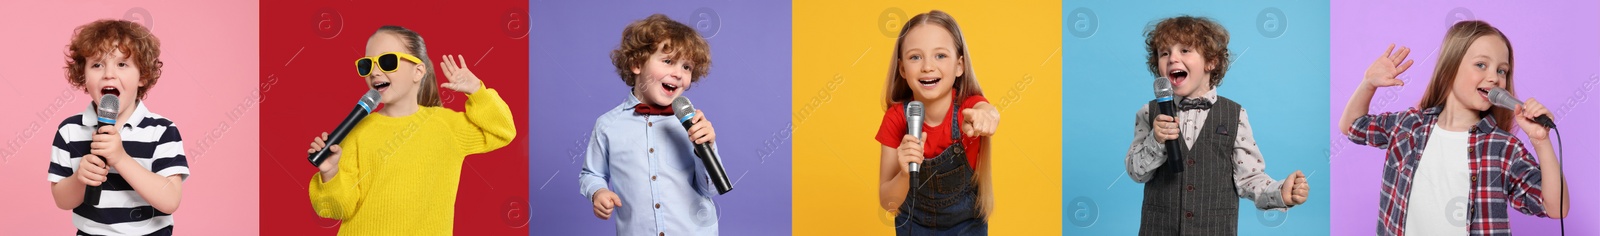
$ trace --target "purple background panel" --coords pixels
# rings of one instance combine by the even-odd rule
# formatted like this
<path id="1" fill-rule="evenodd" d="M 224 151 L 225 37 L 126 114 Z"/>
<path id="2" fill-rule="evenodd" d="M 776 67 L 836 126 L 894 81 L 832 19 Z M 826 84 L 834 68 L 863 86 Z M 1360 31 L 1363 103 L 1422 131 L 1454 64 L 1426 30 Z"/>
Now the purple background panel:
<path id="1" fill-rule="evenodd" d="M 1593 120 L 1600 115 L 1600 101 L 1590 101 L 1600 80 L 1600 30 L 1600 1 L 1542 1 L 1538 2 L 1482 1 L 1392 1 L 1361 0 L 1357 1 L 1334 1 L 1331 5 L 1331 64 L 1329 125 L 1331 165 L 1333 171 L 1331 233 L 1335 235 L 1372 235 L 1377 225 L 1379 192 L 1385 156 L 1383 150 L 1352 144 L 1336 126 L 1345 104 L 1360 81 L 1365 70 L 1392 43 L 1413 48 L 1410 58 L 1417 62 L 1399 78 L 1408 82 L 1406 86 L 1379 89 L 1370 108 L 1371 113 L 1402 110 L 1415 106 L 1427 85 L 1438 58 L 1438 49 L 1449 26 L 1463 19 L 1484 20 L 1503 31 L 1511 41 L 1514 54 L 1514 82 L 1521 99 L 1534 98 L 1551 109 L 1564 136 L 1565 155 L 1572 157 L 1563 162 L 1572 198 L 1571 215 L 1567 220 L 1567 232 L 1576 235 L 1600 235 L 1600 206 L 1595 200 L 1600 191 L 1600 172 L 1591 171 L 1600 163 L 1592 157 L 1600 148 L 1594 145 L 1600 138 L 1600 126 Z M 1510 221 L 1515 235 L 1559 235 L 1559 221 L 1529 216 L 1511 209 Z M 1464 208 L 1450 211 L 1465 213 Z"/>
<path id="2" fill-rule="evenodd" d="M 791 4 L 787 1 L 736 2 L 732 1 L 534 1 L 530 2 L 530 112 L 530 233 L 534 235 L 606 235 L 615 233 L 615 220 L 598 220 L 593 216 L 590 202 L 579 193 L 578 180 L 589 135 L 597 116 L 623 102 L 630 90 L 615 73 L 607 54 L 619 44 L 622 29 L 631 22 L 659 12 L 699 30 L 711 46 L 712 66 L 709 74 L 684 93 L 715 122 L 723 164 L 735 186 L 732 192 L 714 198 L 720 211 L 720 232 L 726 235 L 786 235 L 791 233 L 790 91 L 791 77 Z"/>

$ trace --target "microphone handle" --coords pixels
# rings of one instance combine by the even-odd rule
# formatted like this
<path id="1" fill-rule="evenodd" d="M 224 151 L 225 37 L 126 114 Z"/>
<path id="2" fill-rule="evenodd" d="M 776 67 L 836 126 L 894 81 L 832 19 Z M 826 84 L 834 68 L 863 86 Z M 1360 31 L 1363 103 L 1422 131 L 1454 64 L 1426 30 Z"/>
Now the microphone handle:
<path id="1" fill-rule="evenodd" d="M 911 189 L 911 191 L 915 191 L 918 187 L 920 167 L 921 164 L 917 163 L 908 163 L 909 175 L 911 178 L 909 182 Z M 922 135 L 920 130 L 911 130 L 912 135 L 920 139 Z M 921 129 L 918 126 L 917 129 Z"/>
<path id="2" fill-rule="evenodd" d="M 920 182 L 920 179 L 917 179 L 918 175 L 917 172 L 922 172 L 922 164 L 912 163 L 906 163 L 906 169 L 909 169 L 910 173 L 910 190 L 914 191 L 917 190 L 917 182 Z M 916 132 L 911 136 L 917 136 L 917 139 L 922 139 L 922 132 Z"/>
<path id="3" fill-rule="evenodd" d="M 1165 141 L 1164 144 L 1166 151 L 1167 160 L 1164 166 L 1170 168 L 1175 172 L 1181 172 L 1184 170 L 1183 159 L 1181 151 L 1179 148 L 1183 147 L 1179 140 L 1174 139 Z M 1157 103 L 1160 106 L 1161 114 L 1167 115 L 1176 118 L 1176 114 L 1178 111 L 1174 100 L 1168 99 L 1165 101 Z"/>
<path id="4" fill-rule="evenodd" d="M 341 143 L 350 130 L 370 112 L 359 106 L 354 108 L 350 115 L 344 120 L 340 124 L 333 132 L 329 134 L 329 138 L 325 142 L 325 146 L 320 149 L 316 152 L 309 155 L 308 160 L 315 166 L 319 166 L 332 154 L 330 150 L 331 146 Z"/>
<path id="5" fill-rule="evenodd" d="M 724 194 L 732 190 L 732 185 L 728 178 L 717 154 L 712 152 L 711 143 L 704 143 L 700 144 L 696 144 L 694 152 L 704 165 L 712 183 L 716 186 L 719 195 Z M 692 126 L 692 121 L 684 121 L 683 124 L 686 128 Z"/>
<path id="6" fill-rule="evenodd" d="M 103 187 L 99 186 L 86 186 L 85 193 L 82 204 L 86 206 L 91 206 L 98 205 L 101 195 Z M 95 126 L 96 133 L 102 127 L 107 126 L 113 124 L 100 123 Z M 106 164 L 106 159 L 103 157 L 95 156 L 103 161 L 101 162 Z M 106 184 L 103 181 L 102 184 Z M 107 176 L 109 177 L 109 173 Z"/>
<path id="7" fill-rule="evenodd" d="M 1540 116 L 1535 118 L 1535 121 L 1545 127 L 1550 129 L 1554 129 L 1555 128 L 1555 124 L 1554 124 L 1552 119 L 1547 115 L 1542 115 Z"/>
<path id="8" fill-rule="evenodd" d="M 918 175 L 920 171 L 920 164 L 918 163 L 908 163 L 908 167 L 910 175 L 911 176 L 913 180 L 915 180 Z M 912 186 L 914 190 L 916 188 L 915 183 L 916 181 L 912 181 Z M 918 136 L 918 138 L 921 138 L 919 133 L 913 136 Z"/>
<path id="9" fill-rule="evenodd" d="M 725 194 L 732 189 L 731 183 L 728 178 L 718 156 L 711 150 L 709 144 L 698 144 L 695 148 L 695 152 L 705 167 L 709 177 L 711 177 L 711 181 L 715 186 L 719 194 Z"/>
<path id="10" fill-rule="evenodd" d="M 1165 142 L 1167 161 L 1165 166 L 1169 166 L 1176 172 L 1182 172 L 1184 169 L 1182 157 L 1180 150 L 1179 151 L 1180 145 L 1179 140 L 1169 140 Z"/>

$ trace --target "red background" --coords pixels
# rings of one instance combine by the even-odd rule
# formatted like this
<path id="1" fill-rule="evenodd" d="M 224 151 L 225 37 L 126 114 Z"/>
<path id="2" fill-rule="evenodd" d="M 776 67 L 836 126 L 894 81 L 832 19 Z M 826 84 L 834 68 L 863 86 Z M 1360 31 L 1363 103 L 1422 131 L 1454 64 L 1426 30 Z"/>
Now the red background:
<path id="1" fill-rule="evenodd" d="M 459 1 L 403 1 L 365 2 L 292 0 L 262 2 L 260 14 L 261 149 L 260 154 L 260 219 L 262 235 L 332 235 L 338 231 L 337 221 L 316 216 L 308 200 L 307 185 L 316 169 L 306 161 L 306 149 L 313 135 L 332 130 L 353 107 L 356 99 L 367 89 L 364 81 L 354 73 L 353 61 L 363 55 L 367 38 L 381 25 L 399 25 L 417 31 L 424 39 L 435 70 L 443 55 L 459 54 L 468 59 L 468 66 L 488 87 L 496 89 L 512 110 L 520 134 L 510 145 L 490 153 L 468 156 L 463 167 L 456 204 L 454 231 L 461 235 L 527 235 L 527 172 L 528 58 L 527 1 L 474 2 L 461 5 Z M 465 99 L 463 93 L 440 89 L 446 107 L 461 112 Z M 441 75 L 438 82 L 448 81 Z"/>

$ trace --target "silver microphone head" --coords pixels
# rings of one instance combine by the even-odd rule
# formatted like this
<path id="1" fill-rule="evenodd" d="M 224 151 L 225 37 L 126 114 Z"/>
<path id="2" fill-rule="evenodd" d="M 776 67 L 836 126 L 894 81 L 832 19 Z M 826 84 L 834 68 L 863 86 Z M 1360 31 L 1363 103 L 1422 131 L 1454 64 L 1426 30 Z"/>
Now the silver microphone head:
<path id="1" fill-rule="evenodd" d="M 1163 77 L 1158 77 L 1154 83 L 1154 90 L 1155 96 L 1159 99 L 1171 99 L 1174 95 L 1173 87 L 1169 78 Z"/>
<path id="2" fill-rule="evenodd" d="M 120 111 L 119 106 L 120 101 L 118 95 L 108 94 L 104 94 L 100 99 L 98 103 L 97 110 L 98 121 L 101 123 L 110 124 L 114 124 L 116 119 L 119 115 Z"/>
<path id="3" fill-rule="evenodd" d="M 913 135 L 914 137 L 921 138 L 921 126 L 924 121 L 924 105 L 919 101 L 911 101 L 906 104 L 905 109 L 907 124 L 907 134 Z"/>
<path id="4" fill-rule="evenodd" d="M 1514 97 L 1507 91 L 1501 88 L 1495 87 L 1488 92 L 1488 96 L 1490 101 L 1496 106 L 1502 107 L 1508 109 L 1515 109 L 1515 107 L 1524 103 Z"/>
<path id="5" fill-rule="evenodd" d="M 381 94 L 375 89 L 369 89 L 369 91 L 364 94 L 358 102 L 358 106 L 359 105 L 364 108 L 367 112 L 371 112 L 376 106 L 381 98 Z"/>
<path id="6" fill-rule="evenodd" d="M 674 116 L 681 122 L 687 121 L 693 118 L 695 109 L 688 98 L 685 96 L 679 96 L 671 102 L 671 107 L 674 112 Z"/>

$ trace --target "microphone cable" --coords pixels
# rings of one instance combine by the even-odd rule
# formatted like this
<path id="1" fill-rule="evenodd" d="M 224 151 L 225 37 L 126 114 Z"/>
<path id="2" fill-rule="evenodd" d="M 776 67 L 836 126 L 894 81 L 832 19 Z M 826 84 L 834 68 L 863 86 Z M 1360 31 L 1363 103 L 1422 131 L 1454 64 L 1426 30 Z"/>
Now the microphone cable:
<path id="1" fill-rule="evenodd" d="M 1558 153 L 1557 153 L 1556 158 L 1558 162 L 1558 166 L 1562 169 L 1563 173 L 1559 181 L 1561 181 L 1561 194 L 1562 194 L 1560 203 L 1556 207 L 1558 212 L 1562 213 L 1562 217 L 1558 219 L 1560 226 L 1561 235 L 1565 236 L 1565 218 L 1569 217 L 1570 212 L 1566 211 L 1566 205 L 1567 199 L 1570 194 L 1568 193 L 1565 178 L 1565 173 L 1566 171 L 1564 167 L 1565 162 L 1563 156 L 1564 158 L 1564 146 L 1561 141 L 1559 130 L 1552 128 L 1549 130 L 1555 135 L 1556 139 Z"/>
<path id="2" fill-rule="evenodd" d="M 919 188 L 924 187 L 926 183 L 918 183 L 918 178 L 921 173 L 913 172 L 910 176 L 911 178 L 908 182 L 911 188 L 909 190 L 907 196 L 907 202 L 903 204 L 909 204 L 908 211 L 900 212 L 900 214 L 905 214 L 906 219 L 896 225 L 895 228 L 906 227 L 908 223 L 912 221 L 914 216 L 911 212 L 915 212 L 915 202 L 916 198 L 914 195 Z M 929 173 L 931 174 L 937 174 L 936 173 Z"/>

